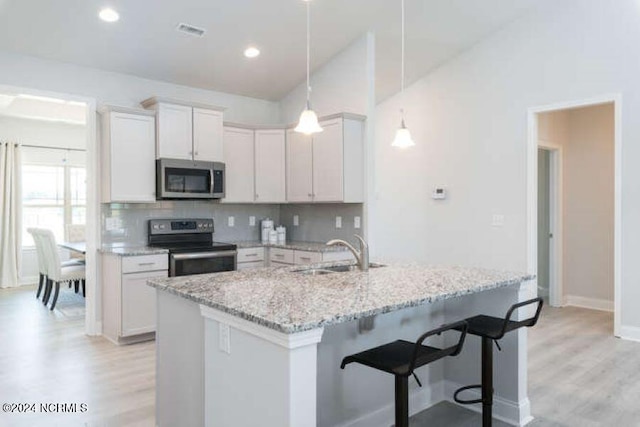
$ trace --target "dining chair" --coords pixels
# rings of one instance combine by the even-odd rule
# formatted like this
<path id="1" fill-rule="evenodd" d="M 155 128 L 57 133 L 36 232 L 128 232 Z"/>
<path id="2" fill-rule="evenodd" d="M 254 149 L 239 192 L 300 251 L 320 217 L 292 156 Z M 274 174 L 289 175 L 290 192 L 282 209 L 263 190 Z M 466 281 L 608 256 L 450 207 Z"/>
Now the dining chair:
<path id="1" fill-rule="evenodd" d="M 44 256 L 46 265 L 47 276 L 45 293 L 43 299 L 44 304 L 47 305 L 55 285 L 55 291 L 50 309 L 54 310 L 58 297 L 61 283 L 70 283 L 74 281 L 78 281 L 82 283 L 83 297 L 85 294 L 85 265 L 81 264 L 62 266 L 55 238 L 51 230 L 43 229 L 38 229 L 37 233 L 43 243 Z"/>
<path id="2" fill-rule="evenodd" d="M 65 241 L 72 243 L 82 242 L 86 242 L 86 226 L 79 224 L 67 224 L 65 227 Z M 77 260 L 75 261 L 85 262 L 85 255 L 71 250 L 69 255 L 71 260 Z"/>
<path id="3" fill-rule="evenodd" d="M 34 228 L 28 228 L 27 232 L 32 236 L 36 250 L 36 254 L 37 258 L 39 275 L 38 286 L 36 297 L 39 298 L 47 277 L 45 256 L 43 246 L 38 233 L 38 230 Z"/>

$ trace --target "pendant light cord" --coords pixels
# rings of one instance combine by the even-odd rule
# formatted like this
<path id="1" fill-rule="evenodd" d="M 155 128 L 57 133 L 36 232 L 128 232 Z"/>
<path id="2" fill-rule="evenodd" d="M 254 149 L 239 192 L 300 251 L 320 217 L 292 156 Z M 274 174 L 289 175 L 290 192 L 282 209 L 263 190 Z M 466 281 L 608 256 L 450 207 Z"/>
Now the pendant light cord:
<path id="1" fill-rule="evenodd" d="M 307 83 L 307 109 L 310 109 L 310 94 L 311 90 L 310 81 L 310 0 L 306 0 L 307 8 L 306 12 L 307 16 L 307 63 L 306 75 Z"/>
<path id="2" fill-rule="evenodd" d="M 405 71 L 405 0 L 401 0 L 401 89 L 400 100 L 402 105 L 404 105 L 404 93 Z M 401 108 L 400 111 L 401 115 L 402 127 L 404 127 L 404 108 Z"/>

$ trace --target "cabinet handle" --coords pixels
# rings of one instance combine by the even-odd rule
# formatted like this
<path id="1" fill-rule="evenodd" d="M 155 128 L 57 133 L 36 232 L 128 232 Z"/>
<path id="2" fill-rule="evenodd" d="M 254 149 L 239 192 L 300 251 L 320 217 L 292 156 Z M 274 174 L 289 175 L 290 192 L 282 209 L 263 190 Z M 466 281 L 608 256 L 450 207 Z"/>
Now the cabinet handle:
<path id="1" fill-rule="evenodd" d="M 147 262 L 145 263 L 138 263 L 139 266 L 144 266 L 152 265 L 156 264 L 153 262 Z"/>
<path id="2" fill-rule="evenodd" d="M 250 254 L 245 254 L 246 257 L 254 257 L 259 255 L 256 253 L 248 253 Z"/>
<path id="3" fill-rule="evenodd" d="M 285 256 L 282 254 L 274 254 L 275 257 L 279 258 L 283 258 Z"/>
<path id="4" fill-rule="evenodd" d="M 306 261 L 311 261 L 311 258 L 309 257 L 300 257 L 301 260 Z"/>
<path id="5" fill-rule="evenodd" d="M 195 154 L 196 156 L 200 154 L 199 153 L 198 151 L 195 151 Z"/>
<path id="6" fill-rule="evenodd" d="M 259 197 L 259 195 L 257 194 L 255 194 L 255 198 L 258 199 Z"/>
<path id="7" fill-rule="evenodd" d="M 310 193 L 308 193 L 308 197 L 312 197 L 313 195 Z"/>

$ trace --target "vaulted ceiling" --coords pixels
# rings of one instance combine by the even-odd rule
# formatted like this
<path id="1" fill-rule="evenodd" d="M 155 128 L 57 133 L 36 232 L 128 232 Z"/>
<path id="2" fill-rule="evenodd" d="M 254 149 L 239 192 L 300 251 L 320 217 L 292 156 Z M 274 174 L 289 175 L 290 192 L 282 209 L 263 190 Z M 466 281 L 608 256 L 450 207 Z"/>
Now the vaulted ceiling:
<path id="1" fill-rule="evenodd" d="M 180 84 L 278 101 L 305 78 L 305 3 L 300 0 L 108 0 L 0 0 L 0 50 L 9 51 Z M 413 81 L 539 5 L 541 0 L 406 0 L 407 18 L 407 80 Z M 312 0 L 312 67 L 319 67 L 367 31 L 376 33 L 376 90 L 378 99 L 383 99 L 399 89 L 400 0 Z M 97 11 L 106 4 L 120 12 L 120 21 L 111 24 L 99 21 Z M 205 37 L 197 38 L 176 32 L 178 23 L 187 23 L 207 30 Z M 251 43 L 263 51 L 260 57 L 250 60 L 243 56 L 243 49 Z"/>

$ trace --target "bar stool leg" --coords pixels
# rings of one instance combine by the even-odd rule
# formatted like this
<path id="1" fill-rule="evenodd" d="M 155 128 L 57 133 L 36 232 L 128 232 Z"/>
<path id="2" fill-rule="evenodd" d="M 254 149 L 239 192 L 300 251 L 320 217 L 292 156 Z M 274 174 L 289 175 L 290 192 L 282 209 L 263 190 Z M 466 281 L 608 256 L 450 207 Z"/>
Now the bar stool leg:
<path id="1" fill-rule="evenodd" d="M 408 377 L 400 376 L 395 376 L 395 427 L 408 427 L 409 425 L 408 418 L 409 420 L 408 407 Z"/>
<path id="2" fill-rule="evenodd" d="M 492 339 L 483 336 L 482 341 L 482 399 L 482 409 L 483 427 L 492 427 L 492 422 L 493 387 L 493 343 Z"/>

